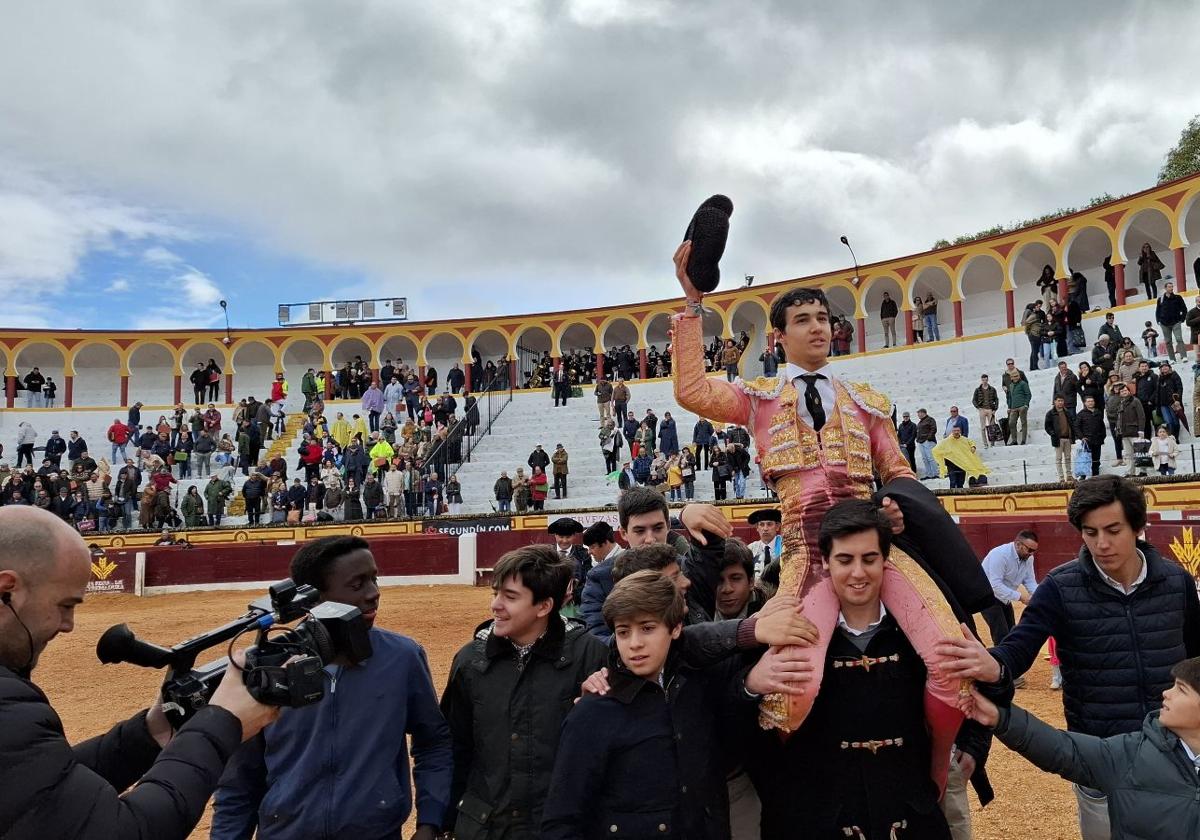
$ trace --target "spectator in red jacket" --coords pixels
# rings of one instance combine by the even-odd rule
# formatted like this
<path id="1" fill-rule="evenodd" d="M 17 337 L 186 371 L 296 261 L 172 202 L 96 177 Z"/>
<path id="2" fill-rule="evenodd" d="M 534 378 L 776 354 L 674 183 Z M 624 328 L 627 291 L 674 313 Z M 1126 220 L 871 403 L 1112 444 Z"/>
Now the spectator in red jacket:
<path id="1" fill-rule="evenodd" d="M 157 493 L 168 489 L 170 485 L 178 482 L 172 474 L 169 466 L 164 465 L 150 476 L 150 481 Z"/>
<path id="2" fill-rule="evenodd" d="M 107 431 L 107 438 L 111 445 L 111 452 L 110 463 L 115 464 L 122 464 L 127 458 L 126 448 L 130 437 L 130 428 L 117 417 Z"/>
<path id="3" fill-rule="evenodd" d="M 305 471 L 305 481 L 311 483 L 312 478 L 319 478 L 319 466 L 323 453 L 322 447 L 314 440 L 307 438 L 302 445 L 299 460 Z"/>
<path id="4" fill-rule="evenodd" d="M 539 466 L 534 466 L 530 482 L 532 505 L 533 510 L 543 510 L 545 501 L 547 494 L 548 480 L 543 468 Z"/>

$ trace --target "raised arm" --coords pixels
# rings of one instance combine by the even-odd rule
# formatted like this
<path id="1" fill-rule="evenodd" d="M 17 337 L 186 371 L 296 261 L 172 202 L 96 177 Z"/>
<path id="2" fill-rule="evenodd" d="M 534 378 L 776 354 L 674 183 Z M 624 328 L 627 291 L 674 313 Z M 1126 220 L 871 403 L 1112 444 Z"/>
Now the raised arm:
<path id="1" fill-rule="evenodd" d="M 744 391 L 723 379 L 710 379 L 705 374 L 703 359 L 702 316 L 689 312 L 674 316 L 672 345 L 675 351 L 672 372 L 675 399 L 681 407 L 698 415 L 723 423 L 748 424 L 750 416 L 750 399 Z"/>
<path id="2" fill-rule="evenodd" d="M 703 357 L 702 317 L 700 310 L 702 294 L 691 281 L 687 273 L 687 267 L 691 251 L 691 241 L 684 241 L 673 255 L 676 276 L 687 302 L 686 311 L 674 317 L 671 344 L 673 356 L 672 373 L 675 398 L 679 405 L 702 417 L 725 423 L 748 424 L 750 416 L 750 399 L 745 392 L 726 381 L 709 379 L 705 375 Z"/>

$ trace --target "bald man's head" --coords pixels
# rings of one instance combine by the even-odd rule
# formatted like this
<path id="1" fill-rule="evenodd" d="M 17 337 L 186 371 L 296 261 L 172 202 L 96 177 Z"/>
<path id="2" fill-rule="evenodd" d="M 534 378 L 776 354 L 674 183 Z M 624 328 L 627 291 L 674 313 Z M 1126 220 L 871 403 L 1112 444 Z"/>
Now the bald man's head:
<path id="1" fill-rule="evenodd" d="M 10 609 L 0 609 L 0 664 L 18 671 L 31 669 L 46 646 L 58 633 L 73 630 L 74 609 L 82 600 L 90 574 L 90 554 L 81 537 L 61 519 L 41 509 L 22 506 L 0 507 L 0 594 L 8 593 Z"/>

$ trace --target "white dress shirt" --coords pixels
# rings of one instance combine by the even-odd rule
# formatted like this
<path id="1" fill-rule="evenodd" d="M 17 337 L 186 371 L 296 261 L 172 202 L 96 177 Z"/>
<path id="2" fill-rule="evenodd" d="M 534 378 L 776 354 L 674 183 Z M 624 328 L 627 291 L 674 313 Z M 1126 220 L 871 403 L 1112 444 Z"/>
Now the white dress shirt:
<path id="1" fill-rule="evenodd" d="M 1109 576 L 1101 569 L 1097 566 L 1104 582 L 1123 594 L 1128 595 L 1133 593 L 1146 580 L 1148 568 L 1144 554 L 1140 550 L 1136 550 L 1141 563 L 1140 573 L 1131 584 L 1127 588 L 1122 584 Z"/>
<path id="2" fill-rule="evenodd" d="M 785 377 L 796 386 L 799 396 L 797 403 L 797 412 L 799 419 L 811 428 L 813 424 L 813 418 L 808 410 L 804 396 L 807 384 L 798 378 L 802 375 L 809 374 L 815 374 L 825 377 L 816 381 L 815 386 L 826 412 L 826 423 L 836 411 L 836 396 L 833 384 L 833 376 L 831 367 L 827 364 L 815 371 L 810 371 L 789 362 L 785 368 Z"/>
<path id="3" fill-rule="evenodd" d="M 757 539 L 746 547 L 751 551 L 754 560 L 756 577 L 760 575 L 768 563 L 778 558 L 782 552 L 782 536 L 778 535 L 767 543 Z M 770 560 L 766 556 L 766 548 L 770 546 Z"/>
<path id="4" fill-rule="evenodd" d="M 880 609 L 879 618 L 875 621 L 869 624 L 867 628 L 861 630 L 855 629 L 849 626 L 843 613 L 839 611 L 837 626 L 852 636 L 860 636 L 876 628 L 883 620 L 887 616 L 887 611 L 882 601 L 880 601 Z"/>
<path id="5" fill-rule="evenodd" d="M 1023 585 L 1031 596 L 1038 586 L 1034 574 L 1034 554 L 1023 560 L 1019 558 L 1014 542 L 1009 542 L 996 547 L 989 551 L 982 562 L 982 566 L 997 599 L 1006 603 L 1020 600 L 1019 586 Z"/>

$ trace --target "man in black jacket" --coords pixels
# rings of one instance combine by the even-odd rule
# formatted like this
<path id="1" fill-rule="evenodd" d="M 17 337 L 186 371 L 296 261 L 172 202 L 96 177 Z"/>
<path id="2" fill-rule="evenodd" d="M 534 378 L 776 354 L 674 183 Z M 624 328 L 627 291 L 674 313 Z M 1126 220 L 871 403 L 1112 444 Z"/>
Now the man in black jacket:
<path id="1" fill-rule="evenodd" d="M 915 473 L 917 469 L 915 461 L 915 451 L 917 431 L 917 425 L 911 421 L 910 412 L 903 412 L 901 421 L 896 428 L 899 441 L 911 468 Z"/>
<path id="2" fill-rule="evenodd" d="M 975 640 L 941 642 L 937 652 L 959 660 L 944 669 L 947 674 L 994 684 L 1022 675 L 1034 663 L 1048 637 L 1055 637 L 1063 676 L 1064 709 L 1069 731 L 1104 737 L 1141 730 L 1144 717 L 1161 706 L 1163 691 L 1175 683 L 1169 672 L 1178 661 L 1200 654 L 1200 605 L 1194 580 L 1182 567 L 1162 557 L 1151 545 L 1136 538 L 1146 522 L 1146 503 L 1141 487 L 1117 476 L 1107 475 L 1085 480 L 1074 491 L 1068 505 L 1068 520 L 1082 535 L 1084 544 L 1077 559 L 1052 570 L 1039 584 L 1019 622 L 1000 645 L 988 651 Z M 1076 787 L 1081 833 L 1084 840 L 1109 837 L 1106 798 L 1097 791 Z"/>
<path id="3" fill-rule="evenodd" d="M 746 481 L 750 473 L 751 458 L 748 449 L 739 443 L 731 442 L 729 446 L 728 459 L 733 475 L 734 494 L 737 499 L 745 498 L 746 488 Z"/>
<path id="4" fill-rule="evenodd" d="M 1149 361 L 1144 359 L 1139 362 L 1134 382 L 1134 394 L 1142 406 L 1144 414 L 1144 421 L 1143 436 L 1147 438 L 1152 437 L 1153 413 L 1158 407 L 1159 390 L 1158 375 L 1151 369 Z"/>
<path id="5" fill-rule="evenodd" d="M 1174 293 L 1174 286 L 1173 282 L 1166 282 L 1164 289 L 1164 293 L 1158 300 L 1156 307 L 1156 320 L 1161 326 L 1169 357 L 1172 362 L 1176 360 L 1176 347 L 1180 356 L 1186 359 L 1186 348 L 1184 344 L 1182 333 L 1182 325 L 1187 317 L 1187 307 L 1182 297 Z"/>
<path id="6" fill-rule="evenodd" d="M 944 814 L 938 806 L 940 791 L 930 772 L 932 750 L 922 707 L 926 668 L 892 615 L 880 603 L 884 564 L 892 544 L 892 524 L 872 500 L 845 500 L 832 507 L 821 524 L 820 549 L 840 606 L 839 621 L 825 657 L 821 691 L 806 722 L 787 741 L 772 733 L 757 733 L 745 755 L 763 803 L 762 837 L 768 840 L 810 834 L 814 836 L 951 838 L 947 818 L 964 820 L 965 791 L 957 798 L 961 809 Z M 773 690 L 768 678 L 795 662 L 787 650 L 770 649 L 744 676 L 744 692 L 759 696 Z M 968 720 L 960 732 L 958 748 L 981 735 L 982 756 L 986 757 L 987 733 Z M 787 693 L 802 691 L 811 674 L 792 673 Z M 957 758 L 967 775 L 975 775 L 975 760 L 965 753 Z M 980 758 L 981 803 L 992 798 Z M 1003 685 L 995 696 L 1007 696 Z"/>
<path id="7" fill-rule="evenodd" d="M 537 444 L 535 448 L 531 453 L 527 461 L 528 465 L 531 469 L 535 467 L 541 467 L 544 472 L 550 463 L 549 455 L 545 452 L 541 444 Z"/>
<path id="8" fill-rule="evenodd" d="M 195 368 L 189 376 L 189 380 L 193 388 L 195 404 L 198 407 L 204 404 L 205 398 L 209 383 L 209 374 L 202 362 L 197 362 Z"/>
<path id="9" fill-rule="evenodd" d="M 1171 407 L 1177 399 L 1182 400 L 1184 393 L 1182 381 L 1178 373 L 1173 370 L 1171 365 L 1165 361 L 1160 364 L 1157 382 L 1157 394 L 1156 403 L 1164 423 L 1174 437 L 1179 438 L 1180 419 Z"/>
<path id="10" fill-rule="evenodd" d="M 1066 409 L 1064 397 L 1056 396 L 1052 407 L 1045 416 L 1044 429 L 1049 439 L 1050 444 L 1055 450 L 1055 463 L 1059 479 L 1062 483 L 1070 480 L 1072 473 L 1072 446 L 1075 440 L 1074 421 L 1074 414 Z"/>
<path id="11" fill-rule="evenodd" d="M 1080 389 L 1080 384 L 1077 375 L 1073 372 L 1065 361 L 1059 361 L 1058 366 L 1058 372 L 1054 380 L 1053 397 L 1062 397 L 1070 413 L 1075 414 L 1077 410 L 1077 402 Z"/>
<path id="12" fill-rule="evenodd" d="M 999 405 L 997 390 L 989 384 L 988 375 L 982 374 L 980 384 L 973 392 L 972 403 L 978 412 L 980 424 L 981 439 L 985 448 L 990 448 L 993 444 L 988 434 L 988 429 L 995 421 L 995 413 Z"/>
<path id="13" fill-rule="evenodd" d="M 933 458 L 932 451 L 937 442 L 937 425 L 935 420 L 927 414 L 926 409 L 922 408 L 918 410 L 918 421 L 916 425 L 916 432 L 915 443 L 921 448 L 922 456 L 923 474 L 919 477 L 923 480 L 938 478 L 939 470 Z"/>
<path id="14" fill-rule="evenodd" d="M 61 721 L 43 692 L 29 678 L 42 651 L 57 634 L 73 630 L 75 607 L 81 603 L 90 577 L 90 554 L 77 532 L 47 512 L 29 506 L 0 508 L 0 792 L 0 830 L 6 840 L 81 838 L 101 840 L 186 838 L 196 825 L 228 759 L 242 741 L 256 734 L 279 713 L 251 699 L 237 669 L 231 668 L 208 704 L 173 736 L 160 703 L 73 749 L 66 741 Z"/>
<path id="15" fill-rule="evenodd" d="M 546 531 L 555 538 L 556 550 L 562 560 L 572 563 L 574 586 L 569 602 L 578 606 L 581 601 L 582 593 L 587 574 L 593 565 L 592 557 L 584 546 L 575 541 L 575 535 L 584 533 L 583 525 L 572 517 L 564 517 L 550 523 Z"/>
<path id="16" fill-rule="evenodd" d="M 52 430 L 50 436 L 47 440 L 45 446 L 45 458 L 49 460 L 56 470 L 61 469 L 61 460 L 68 447 L 66 441 L 62 438 L 57 430 Z"/>
<path id="17" fill-rule="evenodd" d="M 23 378 L 23 383 L 27 391 L 27 407 L 35 408 L 43 406 L 42 390 L 46 380 L 40 371 L 36 366 Z"/>
<path id="18" fill-rule="evenodd" d="M 1095 397 L 1089 396 L 1084 399 L 1084 408 L 1075 416 L 1074 427 L 1077 439 L 1085 441 L 1089 447 L 1091 460 L 1091 476 L 1099 475 L 1101 452 L 1105 438 L 1104 412 L 1096 410 Z"/>
<path id="19" fill-rule="evenodd" d="M 898 345 L 895 327 L 895 323 L 898 313 L 898 308 L 896 302 L 890 298 L 890 294 L 884 291 L 880 307 L 880 316 L 885 338 L 885 348 Z"/>
<path id="20" fill-rule="evenodd" d="M 69 435 L 69 439 L 67 442 L 67 459 L 69 463 L 78 460 L 84 452 L 88 451 L 87 441 L 82 438 L 77 430 L 72 430 Z"/>

